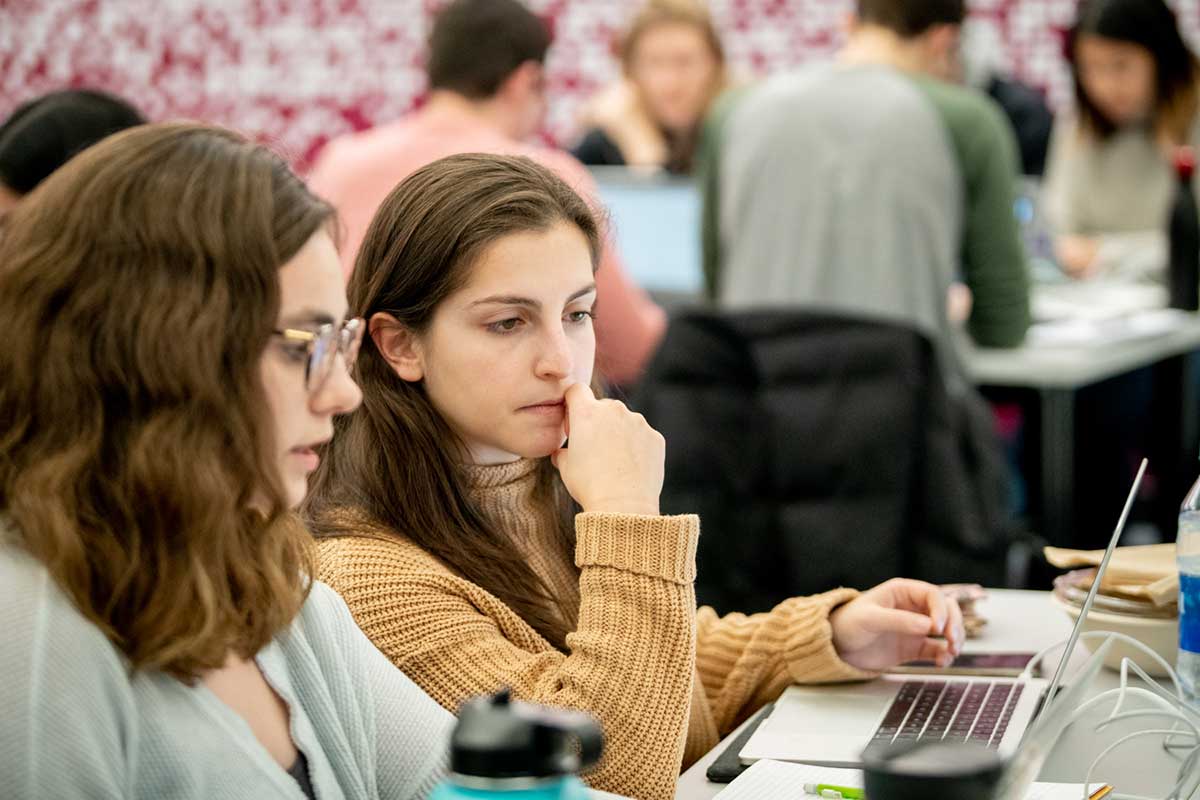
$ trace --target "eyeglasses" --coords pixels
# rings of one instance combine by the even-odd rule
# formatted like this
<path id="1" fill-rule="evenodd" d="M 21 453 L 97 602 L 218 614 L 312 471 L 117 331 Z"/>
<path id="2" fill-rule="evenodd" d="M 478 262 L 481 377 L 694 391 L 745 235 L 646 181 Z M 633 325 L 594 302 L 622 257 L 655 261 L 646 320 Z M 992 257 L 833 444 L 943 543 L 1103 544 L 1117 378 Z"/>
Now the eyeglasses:
<path id="1" fill-rule="evenodd" d="M 339 326 L 332 323 L 322 324 L 314 330 L 294 329 L 274 330 L 274 334 L 290 342 L 302 343 L 307 355 L 305 378 L 307 391 L 313 395 L 322 388 L 332 371 L 337 353 L 341 353 L 348 368 L 353 364 L 359 351 L 364 333 L 365 325 L 363 318 L 352 318 Z"/>

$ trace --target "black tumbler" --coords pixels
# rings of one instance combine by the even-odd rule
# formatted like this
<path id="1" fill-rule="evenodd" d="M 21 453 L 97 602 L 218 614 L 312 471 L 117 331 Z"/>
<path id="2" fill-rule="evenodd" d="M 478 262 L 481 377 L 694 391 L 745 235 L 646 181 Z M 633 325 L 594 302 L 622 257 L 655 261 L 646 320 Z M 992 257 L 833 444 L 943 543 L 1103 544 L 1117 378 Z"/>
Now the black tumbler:
<path id="1" fill-rule="evenodd" d="M 934 798 L 952 798 L 956 800 L 993 800 L 1004 764 L 996 752 L 977 744 L 935 741 L 931 742 L 908 742 L 869 748 L 863 755 L 866 797 L 870 800 L 930 800 Z"/>

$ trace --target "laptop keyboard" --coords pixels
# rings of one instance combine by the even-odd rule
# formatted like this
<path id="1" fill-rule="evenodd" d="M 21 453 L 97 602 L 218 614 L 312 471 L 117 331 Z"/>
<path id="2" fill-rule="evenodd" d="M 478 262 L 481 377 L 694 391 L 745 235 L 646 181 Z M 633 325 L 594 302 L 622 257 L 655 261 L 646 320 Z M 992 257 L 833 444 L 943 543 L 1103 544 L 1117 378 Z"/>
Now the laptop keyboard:
<path id="1" fill-rule="evenodd" d="M 998 749 L 1025 684 L 1007 682 L 907 681 L 901 687 L 872 740 L 873 744 L 888 743 L 896 741 L 939 740 L 976 743 Z"/>

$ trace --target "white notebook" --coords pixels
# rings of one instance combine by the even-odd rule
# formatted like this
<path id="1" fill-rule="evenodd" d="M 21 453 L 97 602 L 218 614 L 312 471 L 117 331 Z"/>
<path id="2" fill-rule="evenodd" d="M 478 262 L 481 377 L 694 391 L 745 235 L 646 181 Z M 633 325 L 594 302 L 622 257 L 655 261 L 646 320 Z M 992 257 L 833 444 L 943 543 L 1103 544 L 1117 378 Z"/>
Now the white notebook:
<path id="1" fill-rule="evenodd" d="M 815 796 L 804 793 L 803 785 L 820 783 L 861 789 L 864 785 L 862 770 L 828 768 L 764 759 L 754 763 L 725 789 L 716 795 L 717 800 L 806 800 Z M 1087 800 L 1081 784 L 1035 783 L 1026 794 L 1026 800 Z M 1100 789 L 1104 783 L 1094 783 L 1089 793 Z"/>

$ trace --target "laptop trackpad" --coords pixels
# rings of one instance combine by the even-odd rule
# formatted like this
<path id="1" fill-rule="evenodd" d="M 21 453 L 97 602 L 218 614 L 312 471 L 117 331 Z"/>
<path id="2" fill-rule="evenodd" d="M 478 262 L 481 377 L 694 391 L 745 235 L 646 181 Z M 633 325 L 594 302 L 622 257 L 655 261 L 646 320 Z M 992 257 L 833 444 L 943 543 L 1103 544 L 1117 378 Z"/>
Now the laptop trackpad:
<path id="1" fill-rule="evenodd" d="M 893 685 L 884 693 L 874 693 L 858 691 L 824 691 L 790 698 L 791 702 L 779 704 L 767 722 L 774 722 L 782 704 L 785 716 L 778 718 L 780 723 L 790 722 L 798 727 L 792 729 L 806 729 L 818 731 L 823 735 L 839 735 L 856 736 L 860 744 L 873 730 L 894 696 L 895 690 Z"/>
<path id="2" fill-rule="evenodd" d="M 765 758 L 835 764 L 856 762 L 895 695 L 897 684 L 886 680 L 843 687 L 789 687 L 777 702 L 775 708 L 743 748 L 741 756 L 745 762 Z"/>

